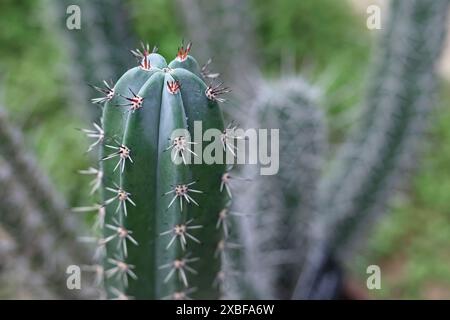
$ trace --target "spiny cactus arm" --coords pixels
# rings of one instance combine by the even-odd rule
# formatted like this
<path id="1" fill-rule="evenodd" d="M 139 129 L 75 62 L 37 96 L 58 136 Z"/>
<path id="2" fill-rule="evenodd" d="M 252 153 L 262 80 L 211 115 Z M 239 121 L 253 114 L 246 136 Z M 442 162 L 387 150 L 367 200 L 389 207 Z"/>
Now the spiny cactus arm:
<path id="1" fill-rule="evenodd" d="M 103 118 L 105 141 L 101 150 L 103 177 L 103 202 L 106 206 L 104 237 L 106 244 L 105 268 L 106 272 L 105 283 L 110 297 L 121 296 L 156 299 L 168 297 L 179 298 L 192 293 L 192 297 L 219 298 L 220 291 L 212 286 L 220 268 L 220 257 L 215 258 L 221 237 L 216 227 L 219 212 L 224 208 L 223 195 L 220 191 L 220 178 L 225 165 L 190 164 L 185 161 L 193 147 L 185 135 L 172 136 L 174 129 L 187 129 L 193 137 L 195 120 L 202 121 L 203 129 L 216 128 L 219 133 L 223 130 L 223 120 L 214 95 L 207 96 L 208 86 L 192 72 L 181 68 L 168 68 L 163 64 L 161 69 L 150 62 L 127 72 L 116 84 L 114 97 L 106 103 Z M 132 239 L 118 235 L 118 230 L 125 231 Z M 115 146 L 106 144 L 113 137 L 118 140 Z M 173 156 L 182 158 L 181 164 L 174 164 Z M 218 142 L 218 150 L 222 151 L 222 145 Z M 109 187 L 116 182 L 116 187 Z"/>
<path id="2" fill-rule="evenodd" d="M 225 164 L 208 164 L 204 163 L 200 165 L 196 164 L 191 166 L 192 181 L 196 181 L 195 188 L 203 192 L 195 197 L 200 206 L 194 208 L 192 215 L 196 225 L 202 226 L 195 234 L 202 244 L 192 247 L 192 256 L 201 257 L 196 265 L 200 276 L 195 285 L 199 287 L 198 295 L 192 295 L 202 299 L 213 299 L 221 296 L 221 287 L 217 280 L 221 267 L 221 261 L 226 252 L 224 234 L 216 228 L 220 213 L 225 208 L 225 193 L 220 190 L 221 178 L 225 171 Z M 202 80 L 181 67 L 174 70 L 173 77 L 181 83 L 181 97 L 186 110 L 187 124 L 190 135 L 194 138 L 194 122 L 199 121 L 202 125 L 202 135 L 209 129 L 215 129 L 219 132 L 224 131 L 224 125 L 222 113 L 217 102 L 207 97 L 208 88 Z M 217 135 L 212 145 L 218 154 L 224 152 Z M 209 289 L 216 282 L 216 286 Z M 205 151 L 205 147 L 200 152 Z"/>
<path id="3" fill-rule="evenodd" d="M 106 98 L 102 119 L 102 123 L 104 135 L 103 142 L 110 144 L 121 144 L 124 135 L 125 125 L 130 111 L 127 111 L 127 106 L 139 106 L 136 95 L 147 80 L 158 70 L 167 66 L 164 58 L 158 54 L 154 53 L 149 54 L 144 47 L 144 53 L 138 52 L 138 54 L 141 58 L 140 66 L 128 70 L 117 82 L 112 90 L 110 91 L 112 95 Z M 112 174 L 114 171 L 114 166 L 109 162 L 100 161 L 100 166 L 105 173 Z M 103 147 L 100 150 L 100 159 L 103 159 L 112 150 L 108 150 L 105 154 Z M 104 183 L 110 183 L 114 181 L 104 181 Z"/>
<path id="4" fill-rule="evenodd" d="M 314 288 L 321 280 L 318 271 L 328 259 L 327 255 L 339 255 L 341 258 L 347 254 L 351 240 L 367 222 L 386 210 L 386 206 L 396 190 L 404 184 L 408 172 L 414 167 L 428 123 L 427 118 L 433 107 L 433 96 L 435 84 L 434 67 L 442 47 L 445 30 L 449 1 L 412 1 L 392 1 L 391 16 L 382 45 L 382 49 L 374 66 L 374 73 L 367 95 L 367 108 L 359 125 L 338 153 L 334 169 L 322 180 L 319 195 L 320 205 L 312 236 L 315 246 L 309 256 L 308 263 L 297 285 L 295 298 L 307 298 L 314 295 Z"/>
<path id="5" fill-rule="evenodd" d="M 105 103 L 102 120 L 105 136 L 104 145 L 100 150 L 100 168 L 103 178 L 102 198 L 106 200 L 115 195 L 105 188 L 121 189 L 123 182 L 121 178 L 121 173 L 125 166 L 125 162 L 130 160 L 126 158 L 116 157 L 110 160 L 106 158 L 120 148 L 124 143 L 127 122 L 132 120 L 131 115 L 136 112 L 136 116 L 140 114 L 138 109 L 133 111 L 131 107 L 138 108 L 148 106 L 143 110 L 147 115 L 147 111 L 155 110 L 156 105 L 151 105 L 152 99 L 145 99 L 140 101 L 137 98 L 141 88 L 152 75 L 160 69 L 154 66 L 157 65 L 162 67 L 166 66 L 165 59 L 158 54 L 153 53 L 149 55 L 143 55 L 140 66 L 133 68 L 128 71 L 119 79 L 114 87 L 114 94 L 110 100 Z M 105 224 L 111 226 L 123 226 L 128 230 L 129 226 L 125 226 L 117 211 L 116 206 L 112 205 L 105 205 Z M 120 241 L 128 241 L 128 239 L 121 240 L 118 238 L 106 243 L 106 252 L 117 252 L 117 257 L 112 255 L 105 259 L 123 259 L 121 252 Z M 117 277 L 107 277 L 105 280 L 105 287 L 123 291 L 122 284 Z M 104 228 L 104 239 L 115 235 L 117 230 Z M 151 158 L 145 160 L 144 164 L 138 162 L 136 166 L 142 169 L 144 173 Z M 145 120 L 150 120 L 148 130 L 157 130 L 157 126 L 151 125 L 154 120 L 147 116 Z M 148 225 L 138 223 L 138 229 L 131 232 L 138 232 Z M 136 161 L 139 161 L 145 153 L 145 148 L 142 153 L 136 152 L 137 157 Z M 144 141 L 148 140 L 148 135 L 144 135 L 140 138 Z M 146 237 L 141 240 L 143 246 L 145 245 Z M 130 254 L 134 254 L 130 246 Z M 154 203 L 151 198 L 149 198 L 150 203 Z M 105 265 L 111 265 L 106 260 Z M 142 123 L 138 129 L 142 130 Z M 134 150 L 130 156 L 134 157 Z M 144 174 L 141 178 L 145 178 Z M 140 219 L 145 219 L 144 216 Z"/>
<path id="6" fill-rule="evenodd" d="M 155 265 L 159 266 L 155 274 L 157 297 L 169 296 L 175 292 L 182 290 L 184 281 L 184 286 L 191 285 L 193 281 L 189 275 L 189 271 L 184 270 L 186 279 L 168 278 L 168 272 L 176 267 L 177 261 L 181 262 L 185 255 L 182 248 L 178 247 L 178 243 L 171 244 L 173 229 L 179 224 L 184 224 L 188 219 L 191 208 L 177 193 L 182 192 L 180 185 L 187 185 L 193 182 L 190 170 L 185 164 L 175 165 L 172 161 L 172 154 L 167 150 L 176 138 L 171 134 L 175 129 L 187 129 L 185 110 L 182 101 L 180 88 L 173 91 L 169 88 L 170 83 L 177 89 L 177 83 L 168 72 L 159 79 L 162 95 L 161 100 L 157 101 L 160 112 L 158 131 L 155 136 L 158 140 L 158 148 L 156 156 L 157 165 L 153 168 L 157 168 L 156 179 L 156 205 L 155 228 L 157 237 L 155 241 L 159 244 L 155 247 L 157 260 Z M 193 194 L 188 192 L 187 197 Z M 169 235 L 165 234 L 169 230 Z"/>

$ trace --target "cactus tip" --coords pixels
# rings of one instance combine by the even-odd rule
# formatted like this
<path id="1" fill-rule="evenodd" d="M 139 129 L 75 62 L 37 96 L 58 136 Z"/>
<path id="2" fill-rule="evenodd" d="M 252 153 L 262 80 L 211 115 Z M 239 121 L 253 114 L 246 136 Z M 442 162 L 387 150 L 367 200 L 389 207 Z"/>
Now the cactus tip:
<path id="1" fill-rule="evenodd" d="M 186 60 L 189 53 L 191 49 L 192 45 L 192 44 L 190 41 L 184 48 L 184 41 L 182 41 L 182 43 L 178 50 L 176 58 L 177 60 L 182 61 Z"/>

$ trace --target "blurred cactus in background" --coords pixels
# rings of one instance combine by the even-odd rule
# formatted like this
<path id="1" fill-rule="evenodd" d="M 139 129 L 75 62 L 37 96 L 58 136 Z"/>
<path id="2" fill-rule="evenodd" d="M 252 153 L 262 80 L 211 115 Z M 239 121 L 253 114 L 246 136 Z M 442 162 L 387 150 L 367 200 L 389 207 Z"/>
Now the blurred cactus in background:
<path id="1" fill-rule="evenodd" d="M 280 128 L 279 137 L 279 153 L 280 157 L 279 172 L 272 176 L 258 176 L 257 167 L 244 166 L 242 175 L 254 177 L 252 182 L 238 189 L 235 210 L 254 213 L 241 221 L 240 233 L 246 252 L 244 266 L 246 273 L 242 280 L 248 282 L 251 288 L 251 292 L 255 292 L 259 298 L 270 299 L 276 298 L 289 299 L 295 284 L 292 280 L 298 277 L 306 247 L 309 224 L 317 205 L 317 187 L 324 161 L 327 145 L 325 117 L 319 105 L 321 91 L 310 85 L 301 76 L 283 78 L 276 81 L 269 81 L 260 87 L 255 99 L 247 107 L 251 108 L 255 115 L 255 125 L 260 128 Z M 248 199 L 255 199 L 250 204 Z"/>
<path id="2" fill-rule="evenodd" d="M 0 148 L 2 156 L 0 162 L 0 194 L 3 199 L 0 209 L 0 220 L 5 231 L 13 237 L 12 239 L 15 250 L 21 253 L 20 255 L 29 259 L 24 268 L 28 269 L 28 265 L 44 276 L 46 286 L 62 297 L 79 297 L 79 292 L 66 290 L 65 281 L 66 276 L 64 272 L 68 265 L 86 263 L 89 259 L 86 248 L 76 241 L 80 231 L 80 226 L 70 213 L 61 197 L 47 179 L 41 172 L 31 154 L 24 149 L 20 131 L 8 123 L 5 110 L 0 109 Z"/>
<path id="3" fill-rule="evenodd" d="M 365 108 L 355 130 L 338 152 L 329 174 L 321 180 L 318 199 L 318 208 L 311 234 L 311 251 L 295 294 L 295 298 L 334 298 L 328 293 L 319 294 L 315 292 L 329 280 L 318 273 L 329 260 L 331 255 L 344 262 L 350 246 L 356 244 L 354 237 L 371 225 L 371 220 L 383 213 L 396 191 L 405 185 L 409 174 L 416 164 L 429 122 L 428 118 L 435 104 L 436 78 L 435 73 L 436 63 L 442 49 L 445 36 L 449 0 L 422 0 L 406 1 L 392 0 L 389 23 L 374 64 L 365 102 Z"/>
<path id="4" fill-rule="evenodd" d="M 48 285 L 42 275 L 32 269 L 29 263 L 29 258 L 21 254 L 14 239 L 0 225 L 0 282 L 2 285 L 0 289 L 0 299 L 8 299 L 12 297 L 19 299 L 32 299 L 39 296 L 42 299 L 54 299 L 56 296 L 49 291 Z"/>

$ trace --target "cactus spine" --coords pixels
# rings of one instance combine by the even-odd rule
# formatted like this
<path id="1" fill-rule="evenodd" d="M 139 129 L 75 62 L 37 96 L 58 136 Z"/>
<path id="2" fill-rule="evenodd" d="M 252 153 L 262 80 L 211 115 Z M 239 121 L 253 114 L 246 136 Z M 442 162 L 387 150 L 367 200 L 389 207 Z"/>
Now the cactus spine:
<path id="1" fill-rule="evenodd" d="M 101 190 L 102 204 L 105 210 L 103 233 L 100 243 L 105 249 L 104 261 L 105 287 L 109 297 L 131 297 L 139 299 L 184 298 L 189 297 L 216 299 L 220 297 L 221 257 L 227 247 L 220 224 L 222 218 L 220 214 L 226 205 L 226 192 L 220 187 L 225 168 L 225 164 L 195 164 L 195 159 L 208 147 L 213 146 L 216 153 L 223 153 L 222 134 L 224 127 L 222 114 L 217 102 L 223 101 L 219 96 L 226 88 L 206 85 L 200 74 L 200 70 L 194 58 L 189 55 L 190 45 L 180 48 L 176 58 L 168 65 L 163 57 L 155 52 L 149 52 L 148 47 L 133 52 L 140 60 L 140 65 L 127 71 L 112 88 L 103 90 L 106 94 L 103 113 L 101 134 L 96 136 L 101 143 L 100 154 Z M 202 123 L 202 134 L 209 129 L 216 129 L 219 135 L 214 136 L 212 144 L 205 146 L 190 141 L 190 137 L 194 137 L 194 124 L 197 120 Z M 176 129 L 186 129 L 185 133 L 173 134 Z"/>

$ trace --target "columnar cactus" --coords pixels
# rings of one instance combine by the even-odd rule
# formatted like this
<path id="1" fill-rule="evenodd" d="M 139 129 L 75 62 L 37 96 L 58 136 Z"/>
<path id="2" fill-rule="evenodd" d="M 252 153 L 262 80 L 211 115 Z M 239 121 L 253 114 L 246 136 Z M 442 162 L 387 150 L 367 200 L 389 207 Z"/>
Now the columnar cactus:
<path id="1" fill-rule="evenodd" d="M 337 256 L 342 260 L 347 255 L 352 244 L 358 243 L 355 238 L 369 221 L 384 211 L 396 190 L 405 184 L 407 174 L 413 169 L 429 122 L 429 115 L 433 109 L 436 81 L 435 68 L 445 37 L 449 0 L 420 0 L 402 1 L 396 0 L 391 3 L 391 16 L 381 43 L 381 50 L 373 67 L 373 74 L 367 94 L 366 108 L 356 129 L 339 151 L 330 174 L 323 178 L 319 190 L 319 205 L 317 218 L 313 222 L 311 235 L 313 246 L 310 251 L 306 267 L 298 283 L 295 298 L 322 298 L 326 296 L 317 294 L 319 287 L 325 287 L 330 278 L 320 274 L 326 265 Z"/>
<path id="2" fill-rule="evenodd" d="M 279 151 L 280 161 L 278 174 L 271 176 L 258 176 L 250 171 L 255 168 L 246 165 L 243 175 L 255 177 L 250 185 L 238 193 L 234 204 L 239 212 L 252 212 L 253 214 L 240 222 L 239 227 L 243 243 L 247 252 L 244 258 L 245 277 L 241 282 L 247 282 L 252 291 L 261 299 L 290 299 L 295 283 L 291 280 L 297 278 L 301 269 L 306 246 L 308 225 L 317 203 L 316 193 L 324 158 L 326 143 L 325 115 L 318 105 L 320 91 L 311 85 L 301 77 L 297 76 L 263 83 L 249 108 L 254 109 L 260 127 L 279 129 Z M 246 199 L 256 199 L 250 205 Z"/>
<path id="3" fill-rule="evenodd" d="M 100 170 L 91 170 L 101 181 L 101 204 L 97 207 L 104 215 L 102 239 L 98 242 L 105 252 L 103 259 L 106 291 L 110 298 L 132 297 L 137 299 L 190 298 L 218 299 L 221 295 L 220 282 L 223 278 L 221 270 L 221 258 L 228 245 L 225 241 L 224 225 L 228 223 L 226 219 L 227 194 L 225 186 L 228 182 L 225 163 L 206 164 L 205 159 L 198 161 L 207 148 L 215 147 L 215 154 L 222 153 L 232 137 L 225 132 L 222 114 L 218 104 L 224 99 L 219 96 L 229 90 L 219 85 L 207 85 L 202 78 L 200 69 L 195 59 L 189 55 L 190 45 L 180 48 L 175 59 L 168 65 L 163 57 L 155 52 L 149 52 L 148 46 L 132 52 L 139 58 L 139 66 L 129 70 L 113 85 L 100 90 L 107 96 L 94 102 L 105 102 L 101 126 L 97 125 L 96 130 L 87 132 L 100 143 Z M 210 145 L 202 146 L 200 137 L 207 129 L 217 129 Z M 194 133 L 195 124 L 201 123 L 202 129 Z"/>

